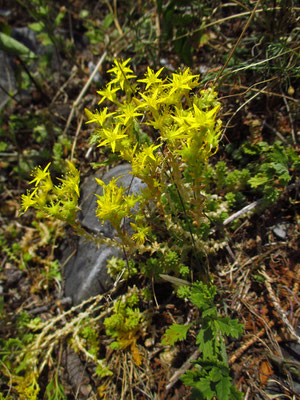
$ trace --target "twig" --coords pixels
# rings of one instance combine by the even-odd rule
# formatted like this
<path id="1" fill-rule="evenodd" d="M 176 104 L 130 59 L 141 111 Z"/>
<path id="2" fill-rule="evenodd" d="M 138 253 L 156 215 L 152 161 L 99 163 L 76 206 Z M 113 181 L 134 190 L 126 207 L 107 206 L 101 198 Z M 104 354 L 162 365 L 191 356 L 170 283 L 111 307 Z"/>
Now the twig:
<path id="1" fill-rule="evenodd" d="M 29 78 L 36 88 L 40 93 L 42 95 L 43 99 L 45 99 L 47 103 L 50 103 L 50 99 L 48 95 L 44 91 L 43 89 L 33 76 L 27 67 L 25 63 L 20 57 L 17 57 L 18 60 L 24 69 Z"/>
<path id="2" fill-rule="evenodd" d="M 257 208 L 262 203 L 264 199 L 262 198 L 255 201 L 244 207 L 240 210 L 230 216 L 226 219 L 224 220 L 222 225 L 225 226 L 232 222 L 234 220 L 240 217 L 250 211 Z M 287 186 L 285 190 L 288 192 L 296 188 L 297 190 L 298 186 L 299 188 L 300 182 L 296 182 Z"/>
<path id="3" fill-rule="evenodd" d="M 214 82 L 216 86 L 216 84 L 223 73 L 229 62 L 236 50 L 249 25 L 251 21 L 254 16 L 260 2 L 260 0 L 257 0 L 254 8 L 251 13 L 249 18 L 243 29 L 243 30 L 234 46 L 231 51 L 225 63 L 218 74 Z"/>
<path id="4" fill-rule="evenodd" d="M 63 134 L 63 136 L 65 136 L 68 129 L 73 118 L 76 108 L 79 104 L 91 83 L 99 68 L 103 62 L 106 57 L 107 53 L 106 51 L 105 51 L 98 62 L 88 80 L 78 96 L 74 102 L 67 121 Z"/>
<path id="5" fill-rule="evenodd" d="M 231 15 L 209 23 L 194 30 L 189 31 L 189 32 L 176 37 L 176 38 L 172 39 L 172 41 L 178 40 L 183 38 L 186 37 L 191 36 L 200 31 L 202 31 L 210 27 L 221 24 L 222 23 L 230 20 L 239 18 L 250 15 L 253 11 L 247 11 L 237 14 Z M 264 9 L 260 9 L 256 10 L 256 14 L 268 11 L 279 10 L 282 8 L 280 7 L 269 7 L 271 8 Z M 300 7 L 293 7 L 294 11 L 299 11 Z"/>
<path id="6" fill-rule="evenodd" d="M 283 96 L 283 100 L 285 104 L 287 110 L 290 123 L 291 132 L 292 136 L 293 144 L 296 145 L 296 139 L 294 127 L 289 105 L 286 98 L 284 97 Z M 281 89 L 282 95 L 283 93 Z"/>
<path id="7" fill-rule="evenodd" d="M 281 132 L 279 132 L 266 122 L 264 120 L 264 125 L 269 129 L 280 139 L 286 144 L 288 144 L 288 141 L 279 133 Z"/>
<path id="8" fill-rule="evenodd" d="M 83 119 L 83 115 L 81 115 L 80 120 L 77 126 L 77 128 L 73 142 L 71 153 L 71 157 L 70 160 L 72 163 L 73 159 L 74 153 L 78 137 L 80 131 L 82 126 Z"/>
<path id="9" fill-rule="evenodd" d="M 289 321 L 287 317 L 286 313 L 280 305 L 279 303 L 279 299 L 275 296 L 275 294 L 271 285 L 272 280 L 267 274 L 263 265 L 261 273 L 265 278 L 266 279 L 264 283 L 268 291 L 270 297 L 273 303 L 274 307 L 278 314 L 281 318 L 282 321 L 286 326 L 291 335 L 295 338 L 298 343 L 300 344 L 300 338 L 297 334 L 294 328 Z"/>
<path id="10" fill-rule="evenodd" d="M 78 68 L 76 67 L 74 68 L 72 68 L 72 72 L 70 76 L 65 82 L 59 89 L 53 98 L 50 105 L 53 104 L 60 95 L 64 90 L 69 83 L 69 82 L 73 80 L 75 76 L 78 71 Z"/>
<path id="11" fill-rule="evenodd" d="M 240 85 L 239 87 L 245 89 L 244 91 L 239 93 L 231 94 L 218 98 L 218 100 L 222 100 L 234 97 L 238 97 L 242 96 L 246 94 L 251 90 L 262 91 L 258 89 L 254 89 L 256 85 L 257 86 L 267 82 L 273 81 L 278 78 L 275 75 L 275 77 L 254 83 L 254 84 L 248 87 Z M 282 95 L 279 96 L 282 97 Z"/>
<path id="12" fill-rule="evenodd" d="M 223 221 L 223 226 L 225 226 L 232 222 L 234 220 L 240 217 L 246 213 L 258 207 L 258 206 L 262 201 L 264 199 L 260 199 L 246 206 L 240 210 L 230 216 Z"/>
<path id="13" fill-rule="evenodd" d="M 250 102 L 256 97 L 260 94 L 263 93 L 261 92 L 267 88 L 267 86 L 264 87 L 264 88 L 260 90 L 247 100 L 236 110 L 230 118 L 225 127 L 222 135 L 225 135 L 225 133 L 229 126 L 232 120 L 237 113 L 245 106 Z"/>
<path id="14" fill-rule="evenodd" d="M 257 341 L 258 341 L 260 337 L 262 337 L 265 333 L 266 332 L 265 328 L 262 328 L 259 332 L 245 343 L 238 349 L 235 352 L 231 357 L 229 360 L 229 366 L 231 366 L 235 361 L 241 357 L 243 353 Z M 272 321 L 270 321 L 269 326 L 270 329 L 274 324 L 274 322 Z"/>
<path id="15" fill-rule="evenodd" d="M 124 35 L 123 34 L 123 32 L 120 26 L 117 15 L 117 4 L 116 0 L 113 0 L 113 8 L 108 0 L 106 0 L 106 3 L 108 7 L 111 14 L 113 14 L 114 19 L 114 23 L 118 31 L 120 36 Z"/>
<path id="16" fill-rule="evenodd" d="M 170 390 L 176 383 L 179 379 L 181 375 L 185 373 L 190 367 L 192 361 L 197 359 L 199 357 L 200 353 L 199 349 L 198 351 L 197 349 L 182 366 L 182 367 L 177 370 L 171 378 L 170 381 L 166 387 L 166 390 Z"/>
<path id="17" fill-rule="evenodd" d="M 227 76 L 228 75 L 236 73 L 241 71 L 244 70 L 263 64 L 272 60 L 280 57 L 286 54 L 294 51 L 295 53 L 298 49 L 299 51 L 300 46 L 297 46 L 297 47 L 287 50 L 279 54 L 268 58 L 257 62 L 252 64 L 249 64 L 243 67 L 241 67 L 235 70 L 231 70 L 225 73 L 227 74 L 223 75 L 223 78 Z M 284 97 L 286 97 L 285 95 Z"/>

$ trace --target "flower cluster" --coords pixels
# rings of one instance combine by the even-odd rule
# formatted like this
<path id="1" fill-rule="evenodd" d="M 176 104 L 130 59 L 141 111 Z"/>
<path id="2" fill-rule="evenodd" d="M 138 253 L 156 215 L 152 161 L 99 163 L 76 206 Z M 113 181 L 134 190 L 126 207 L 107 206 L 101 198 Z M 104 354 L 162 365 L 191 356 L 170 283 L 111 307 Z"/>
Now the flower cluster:
<path id="1" fill-rule="evenodd" d="M 171 220 L 186 214 L 181 223 L 200 227 L 203 212 L 203 197 L 201 190 L 203 186 L 202 170 L 209 157 L 217 150 L 221 129 L 221 122 L 217 118 L 219 104 L 216 99 L 216 93 L 210 88 L 199 92 L 195 89 L 199 86 L 199 75 L 193 75 L 189 69 L 175 73 L 170 77 L 162 78 L 163 68 L 156 72 L 148 67 L 143 79 L 137 80 L 132 70 L 128 65 L 130 60 L 122 61 L 115 60 L 114 67 L 110 70 L 112 78 L 105 88 L 97 92 L 102 96 L 98 104 L 104 103 L 101 109 L 93 112 L 86 109 L 87 123 L 95 123 L 97 127 L 94 136 L 100 148 L 104 146 L 131 165 L 131 173 L 143 181 L 145 188 L 140 195 L 128 195 L 127 190 L 114 179 L 106 185 L 102 180 L 96 180 L 103 189 L 102 196 L 98 195 L 96 216 L 102 221 L 109 220 L 118 233 L 121 239 L 125 239 L 125 232 L 121 228 L 124 217 L 130 217 L 133 234 L 130 240 L 141 246 L 149 236 L 151 228 L 150 210 L 156 206 L 160 207 L 160 212 L 168 229 L 172 224 Z M 59 185 L 54 185 L 49 174 L 49 164 L 44 170 L 37 168 L 33 174 L 34 189 L 22 197 L 22 209 L 24 213 L 30 206 L 40 210 L 45 214 L 71 222 L 75 221 L 79 191 L 79 173 L 71 162 L 68 162 L 69 171 Z"/>
<path id="2" fill-rule="evenodd" d="M 192 74 L 188 68 L 182 72 L 173 73 L 171 77 L 161 78 L 163 68 L 156 72 L 148 67 L 144 78 L 137 80 L 132 70 L 128 65 L 130 59 L 123 62 L 115 61 L 115 66 L 111 69 L 112 79 L 103 90 L 97 91 L 101 96 L 99 104 L 105 103 L 106 107 L 93 113 L 85 109 L 88 119 L 87 123 L 95 123 L 97 127 L 95 133 L 99 147 L 108 147 L 122 159 L 130 163 L 133 175 L 139 178 L 146 184 L 148 189 L 143 192 L 143 197 L 138 200 L 143 208 L 143 202 L 151 199 L 159 203 L 164 198 L 168 197 L 167 192 L 170 185 L 170 172 L 176 182 L 176 187 L 182 198 L 188 201 L 189 196 L 186 181 L 191 181 L 195 192 L 195 181 L 200 188 L 201 183 L 199 177 L 204 166 L 210 156 L 216 152 L 221 131 L 221 122 L 217 118 L 219 104 L 216 99 L 216 93 L 212 89 L 202 90 L 199 95 L 195 90 L 199 84 L 199 76 Z M 98 201 L 97 215 L 101 218 L 107 217 L 113 223 L 120 220 L 125 213 L 127 205 L 122 206 L 116 204 L 119 195 L 124 200 L 123 195 L 113 182 L 112 187 L 108 187 Z M 146 232 L 145 225 L 133 224 L 132 226 L 136 233 L 134 238 L 140 237 L 141 232 Z M 134 200 L 129 198 L 129 202 Z"/>
<path id="3" fill-rule="evenodd" d="M 219 108 L 219 104 L 216 100 L 216 93 L 211 89 L 201 92 L 199 96 L 192 92 L 199 84 L 199 76 L 191 74 L 188 68 L 183 72 L 173 73 L 171 78 L 164 79 L 160 78 L 163 67 L 156 73 L 148 67 L 145 78 L 139 80 L 135 83 L 130 82 L 136 77 L 128 66 L 129 59 L 124 62 L 115 61 L 115 67 L 111 69 L 113 77 L 104 89 L 98 92 L 102 97 L 99 104 L 106 100 L 117 105 L 116 111 L 108 114 L 106 106 L 102 111 L 92 112 L 85 110 L 89 119 L 88 123 L 95 122 L 98 126 L 97 133 L 99 146 L 109 146 L 113 152 L 117 152 L 132 165 L 133 174 L 144 180 L 150 181 L 149 176 L 153 177 L 157 168 L 162 162 L 163 155 L 157 150 L 162 146 L 167 145 L 168 150 L 176 154 L 180 161 L 185 162 L 196 172 L 199 162 L 205 162 L 210 155 L 217 150 L 221 122 L 215 118 Z M 139 132 L 144 125 L 152 127 L 150 134 L 150 143 L 140 143 Z M 136 83 L 142 83 L 145 87 L 143 91 Z"/>
<path id="4" fill-rule="evenodd" d="M 138 201 L 139 201 L 140 197 L 135 194 L 130 195 L 126 195 L 125 191 L 128 190 L 121 185 L 119 187 L 116 182 L 120 178 L 114 178 L 106 185 L 102 180 L 95 178 L 98 184 L 103 187 L 103 195 L 95 195 L 98 197 L 96 215 L 99 219 L 104 221 L 107 220 L 111 221 L 114 228 L 118 231 L 121 225 L 123 218 L 131 216 L 131 211 L 135 206 Z"/>
<path id="5" fill-rule="evenodd" d="M 67 161 L 68 171 L 63 179 L 58 178 L 61 184 L 54 185 L 49 172 L 50 163 L 43 169 L 37 167 L 32 174 L 34 178 L 30 183 L 34 184 L 34 188 L 26 194 L 22 195 L 21 200 L 21 212 L 25 213 L 29 207 L 32 207 L 39 210 L 46 216 L 55 218 L 73 224 L 76 218 L 76 213 L 78 209 L 79 188 L 80 176 L 79 172 L 71 162 Z"/>

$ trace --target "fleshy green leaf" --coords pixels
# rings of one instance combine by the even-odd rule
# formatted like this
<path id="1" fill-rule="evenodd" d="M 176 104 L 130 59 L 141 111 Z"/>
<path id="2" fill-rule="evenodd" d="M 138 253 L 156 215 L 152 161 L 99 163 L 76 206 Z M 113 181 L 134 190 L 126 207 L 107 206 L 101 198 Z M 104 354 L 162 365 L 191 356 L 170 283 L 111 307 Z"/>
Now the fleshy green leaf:
<path id="1" fill-rule="evenodd" d="M 43 22 L 36 22 L 29 24 L 29 26 L 28 27 L 35 32 L 42 32 L 45 28 L 45 26 Z"/>
<path id="2" fill-rule="evenodd" d="M 26 56 L 30 58 L 32 58 L 35 56 L 33 52 L 27 47 L 20 42 L 2 32 L 0 32 L 0 49 L 4 51 L 7 54 L 14 56 Z"/>

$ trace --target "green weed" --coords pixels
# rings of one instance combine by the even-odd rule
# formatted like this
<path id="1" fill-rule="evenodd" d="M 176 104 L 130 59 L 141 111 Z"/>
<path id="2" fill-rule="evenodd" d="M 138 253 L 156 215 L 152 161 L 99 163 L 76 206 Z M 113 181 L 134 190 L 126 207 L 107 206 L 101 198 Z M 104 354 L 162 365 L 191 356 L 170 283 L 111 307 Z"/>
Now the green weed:
<path id="1" fill-rule="evenodd" d="M 237 339 L 243 332 L 243 326 L 236 320 L 230 319 L 230 317 L 221 317 L 218 315 L 217 308 L 214 302 L 214 298 L 216 294 L 216 289 L 213 285 L 209 287 L 200 281 L 190 286 L 180 286 L 177 290 L 178 297 L 187 298 L 199 309 L 199 320 L 186 325 L 174 324 L 166 330 L 162 340 L 162 345 L 173 345 L 177 342 L 186 339 L 188 332 L 191 328 L 201 327 L 196 337 L 196 342 L 199 347 L 201 355 L 198 359 L 193 362 L 194 368 L 183 375 L 181 379 L 185 384 L 193 388 L 192 393 L 193 398 L 197 399 L 210 400 L 215 396 L 219 399 L 225 400 L 242 399 L 242 393 L 238 391 L 231 383 L 230 370 L 228 364 L 224 339 L 226 335 Z"/>

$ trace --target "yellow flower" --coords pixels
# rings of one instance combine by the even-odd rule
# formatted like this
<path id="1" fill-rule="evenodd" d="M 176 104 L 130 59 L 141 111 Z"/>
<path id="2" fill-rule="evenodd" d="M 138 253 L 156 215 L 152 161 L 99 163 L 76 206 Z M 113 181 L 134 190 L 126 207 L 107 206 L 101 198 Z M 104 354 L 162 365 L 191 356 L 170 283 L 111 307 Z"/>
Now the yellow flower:
<path id="1" fill-rule="evenodd" d="M 32 174 L 35 178 L 31 181 L 29 183 L 31 184 L 35 182 L 35 186 L 38 186 L 40 182 L 46 178 L 48 175 L 49 177 L 49 173 L 48 169 L 51 163 L 48 163 L 48 164 L 43 171 L 40 167 L 38 167 L 34 170 Z"/>
<path id="2" fill-rule="evenodd" d="M 115 112 L 114 112 L 107 114 L 108 109 L 109 108 L 105 107 L 99 113 L 98 109 L 94 114 L 87 109 L 85 109 L 85 112 L 87 116 L 89 119 L 86 123 L 94 123 L 94 122 L 101 126 L 103 126 L 107 118 L 115 114 Z"/>
<path id="3" fill-rule="evenodd" d="M 158 77 L 164 68 L 163 67 L 158 71 L 156 73 L 148 67 L 147 66 L 147 71 L 145 75 L 146 78 L 138 80 L 138 82 L 141 82 L 146 83 L 146 87 L 145 90 L 146 90 L 151 86 L 163 82 L 163 80 L 159 78 Z"/>
<path id="4" fill-rule="evenodd" d="M 131 103 L 127 103 L 120 106 L 119 109 L 119 110 L 123 112 L 116 117 L 121 120 L 123 125 L 125 125 L 135 117 L 141 116 L 144 114 L 136 112 L 137 107 L 135 107 L 134 103 L 130 102 Z"/>
<path id="5" fill-rule="evenodd" d="M 145 109 L 146 107 L 150 107 L 150 109 L 158 110 L 160 104 L 163 100 L 159 97 L 160 91 L 157 87 L 149 96 L 143 93 L 139 93 L 144 100 L 145 101 L 141 101 L 139 106 L 136 108 L 141 108 Z"/>
<path id="6" fill-rule="evenodd" d="M 148 121 L 143 124 L 147 125 L 153 126 L 154 129 L 160 131 L 161 131 L 170 125 L 172 121 L 168 109 L 165 109 L 163 113 L 164 114 L 153 115 L 153 121 L 151 120 Z"/>
<path id="7" fill-rule="evenodd" d="M 188 68 L 182 73 L 177 74 L 173 73 L 172 78 L 169 84 L 163 85 L 167 88 L 170 88 L 169 96 L 170 94 L 171 96 L 174 92 L 184 90 L 182 89 L 191 90 L 195 87 L 199 85 L 198 84 L 199 75 L 192 75 L 189 68 Z"/>
<path id="8" fill-rule="evenodd" d="M 56 190 L 59 195 L 62 196 L 66 195 L 67 197 L 72 196 L 75 192 L 78 198 L 80 196 L 79 192 L 80 174 L 78 170 L 76 168 L 71 162 L 67 160 L 69 171 L 65 176 L 65 179 L 59 178 L 58 178 L 62 183 L 58 188 L 56 185 Z"/>
<path id="9" fill-rule="evenodd" d="M 24 214 L 28 209 L 36 204 L 36 199 L 35 201 L 32 197 L 34 193 L 30 194 L 29 195 L 29 190 L 26 195 L 24 193 L 21 197 L 21 214 Z"/>
<path id="10" fill-rule="evenodd" d="M 122 90 L 124 90 L 124 86 L 126 81 L 130 79 L 136 78 L 136 75 L 132 75 L 133 72 L 127 65 L 131 59 L 132 58 L 128 58 L 126 61 L 120 62 L 119 61 L 115 59 L 114 61 L 115 65 L 116 66 L 107 71 L 115 75 L 115 79 L 114 79 L 110 81 L 110 85 L 115 84 L 119 84 Z"/>
<path id="11" fill-rule="evenodd" d="M 153 152 L 163 144 L 158 144 L 160 145 L 152 145 L 148 146 L 144 145 L 142 148 L 142 150 L 138 153 L 136 157 L 138 158 L 142 169 L 144 166 L 148 159 L 154 160 L 153 161 L 157 164 L 159 163 L 160 157 L 155 154 Z"/>
<path id="12" fill-rule="evenodd" d="M 51 191 L 53 187 L 53 184 L 50 174 L 47 176 L 46 176 L 42 183 L 41 187 L 40 185 L 40 190 L 47 193 Z"/>
<path id="13" fill-rule="evenodd" d="M 119 225 L 121 220 L 124 216 L 124 210 L 122 211 L 124 189 L 122 186 L 118 187 L 116 183 L 119 178 L 113 178 L 107 185 L 101 180 L 96 178 L 97 183 L 103 187 L 103 196 L 95 195 L 98 197 L 97 204 L 96 216 L 104 220 L 113 220 L 114 218 L 116 224 Z"/>
<path id="14" fill-rule="evenodd" d="M 167 128 L 162 131 L 161 132 L 162 139 L 166 140 L 171 143 L 172 143 L 176 140 L 184 140 L 188 138 L 188 132 L 180 128 L 177 127 L 179 126 L 174 125 L 173 127 Z"/>
<path id="15" fill-rule="evenodd" d="M 120 89 L 118 88 L 113 88 L 112 90 L 111 81 L 106 87 L 104 90 L 97 91 L 97 93 L 101 95 L 102 97 L 98 104 L 100 104 L 106 99 L 107 99 L 112 102 L 115 102 L 116 100 L 116 92 Z"/>
<path id="16" fill-rule="evenodd" d="M 117 141 L 127 136 L 121 129 L 120 124 L 116 124 L 113 130 L 111 129 L 104 128 L 103 130 L 99 132 L 103 137 L 104 135 L 104 139 L 100 141 L 98 147 L 103 146 L 109 144 L 111 147 L 113 153 L 115 152 L 116 148 Z"/>
<path id="17" fill-rule="evenodd" d="M 145 240 L 147 239 L 147 235 L 151 232 L 151 227 L 141 226 L 139 226 L 133 223 L 130 223 L 131 227 L 135 230 L 135 232 L 132 236 L 132 239 L 138 244 L 144 244 Z"/>

